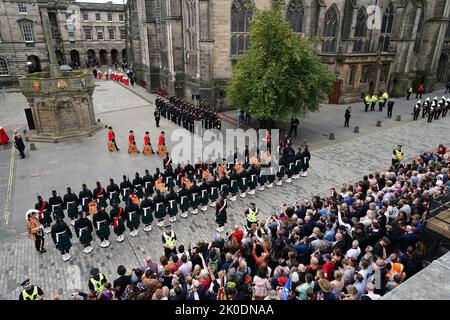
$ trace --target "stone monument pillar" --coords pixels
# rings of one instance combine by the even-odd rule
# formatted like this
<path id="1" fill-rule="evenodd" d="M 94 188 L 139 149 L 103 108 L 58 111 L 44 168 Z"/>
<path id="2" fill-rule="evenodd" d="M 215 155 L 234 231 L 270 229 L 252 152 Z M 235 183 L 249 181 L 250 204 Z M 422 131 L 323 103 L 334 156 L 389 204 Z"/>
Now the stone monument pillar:
<path id="1" fill-rule="evenodd" d="M 89 136 L 101 127 L 95 116 L 92 98 L 95 85 L 94 78 L 91 73 L 83 71 L 60 71 L 57 61 L 51 35 L 48 13 L 46 8 L 40 8 L 43 24 L 45 39 L 49 56 L 50 68 L 49 72 L 42 72 L 26 75 L 19 78 L 21 90 L 30 105 L 36 130 L 30 130 L 29 141 L 56 142 Z"/>

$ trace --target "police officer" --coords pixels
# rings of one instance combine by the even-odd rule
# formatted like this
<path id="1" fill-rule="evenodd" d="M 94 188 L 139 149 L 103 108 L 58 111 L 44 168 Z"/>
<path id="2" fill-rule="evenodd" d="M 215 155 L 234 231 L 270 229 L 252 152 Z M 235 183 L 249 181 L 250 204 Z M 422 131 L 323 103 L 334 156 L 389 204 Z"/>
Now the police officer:
<path id="1" fill-rule="evenodd" d="M 92 191 L 87 188 L 86 184 L 82 184 L 82 189 L 79 193 L 79 199 L 81 203 L 82 209 L 82 211 L 84 211 L 88 212 L 89 208 L 89 204 L 92 200 L 93 199 L 93 195 Z"/>
<path id="2" fill-rule="evenodd" d="M 63 196 L 64 206 L 67 210 L 68 215 L 71 220 L 71 224 L 75 226 L 75 222 L 78 217 L 78 210 L 79 202 L 78 198 L 72 191 L 70 187 L 67 187 L 67 191 L 66 195 Z"/>
<path id="3" fill-rule="evenodd" d="M 31 284 L 30 279 L 27 279 L 20 284 L 23 288 L 23 289 L 19 295 L 19 300 L 43 300 L 44 298 L 44 294 L 43 290 L 39 287 Z"/>
<path id="4" fill-rule="evenodd" d="M 411 95 L 413 91 L 413 89 L 411 85 L 409 85 L 406 91 L 406 96 L 407 100 L 409 100 Z"/>
<path id="5" fill-rule="evenodd" d="M 118 185 L 116 184 L 112 178 L 109 179 L 110 183 L 107 187 L 107 191 L 108 197 L 110 201 L 110 204 L 112 207 L 114 202 L 120 203 L 120 189 Z"/>
<path id="6" fill-rule="evenodd" d="M 365 112 L 367 112 L 371 103 L 371 99 L 370 95 L 366 94 L 364 98 Z"/>
<path id="7" fill-rule="evenodd" d="M 148 192 L 144 194 L 144 198 L 142 201 L 140 205 L 142 220 L 142 222 L 145 226 L 143 231 L 148 232 L 152 230 L 153 215 L 154 205 L 152 201 L 149 197 L 149 196 Z"/>
<path id="8" fill-rule="evenodd" d="M 72 244 L 71 243 L 70 238 L 72 238 L 72 233 L 70 229 L 67 225 L 63 220 L 62 216 L 56 216 L 55 221 L 56 219 L 56 224 L 52 225 L 51 233 L 52 239 L 56 246 L 56 247 L 60 252 L 64 261 L 66 262 L 70 260 L 72 256 L 71 256 L 69 252 Z"/>
<path id="9" fill-rule="evenodd" d="M 90 272 L 90 278 L 88 282 L 88 286 L 90 291 L 100 293 L 105 290 L 105 286 L 104 285 L 107 281 L 106 277 L 100 272 L 98 268 L 92 268 Z"/>
<path id="10" fill-rule="evenodd" d="M 110 235 L 110 230 L 109 225 L 110 223 L 108 214 L 105 211 L 101 206 L 96 207 L 98 210 L 96 214 L 94 214 L 93 221 L 94 227 L 96 231 L 97 236 L 100 238 L 101 242 L 100 247 L 105 248 L 109 246 L 110 245 L 110 241 L 108 240 Z"/>
<path id="11" fill-rule="evenodd" d="M 374 111 L 375 107 L 376 104 L 378 100 L 378 97 L 375 93 L 373 96 L 372 94 L 371 103 L 371 107 L 370 111 Z"/>
<path id="12" fill-rule="evenodd" d="M 402 145 L 398 144 L 396 148 L 393 150 L 392 159 L 392 165 L 397 166 L 403 160 L 404 156 L 403 150 L 402 149 Z"/>
<path id="13" fill-rule="evenodd" d="M 81 211 L 79 215 L 79 219 L 76 221 L 74 226 L 76 235 L 79 239 L 81 244 L 84 248 L 83 252 L 87 254 L 91 253 L 93 249 L 91 245 L 92 240 L 93 242 L 92 234 L 93 228 L 91 220 L 87 217 L 87 215 L 85 211 Z"/>
<path id="14" fill-rule="evenodd" d="M 248 208 L 245 212 L 245 214 L 247 222 L 247 228 L 250 229 L 252 225 L 252 224 L 256 223 L 256 224 L 258 223 L 258 219 L 259 209 L 257 208 L 255 203 L 250 203 L 250 208 Z"/>
<path id="15" fill-rule="evenodd" d="M 162 234 L 162 240 L 164 251 L 164 255 L 169 259 L 172 255 L 177 253 L 176 246 L 176 242 L 177 238 L 175 233 L 174 232 L 171 227 L 171 225 L 166 225 L 165 230 Z"/>

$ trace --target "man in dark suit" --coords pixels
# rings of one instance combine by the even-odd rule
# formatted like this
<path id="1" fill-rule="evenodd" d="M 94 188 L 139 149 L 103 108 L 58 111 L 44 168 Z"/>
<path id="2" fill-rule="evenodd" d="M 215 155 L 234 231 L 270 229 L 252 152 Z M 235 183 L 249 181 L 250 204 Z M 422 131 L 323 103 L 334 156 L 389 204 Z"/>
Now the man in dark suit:
<path id="1" fill-rule="evenodd" d="M 19 152 L 21 156 L 22 159 L 25 158 L 24 149 L 25 151 L 25 145 L 19 133 L 18 132 L 14 132 L 14 145 Z"/>

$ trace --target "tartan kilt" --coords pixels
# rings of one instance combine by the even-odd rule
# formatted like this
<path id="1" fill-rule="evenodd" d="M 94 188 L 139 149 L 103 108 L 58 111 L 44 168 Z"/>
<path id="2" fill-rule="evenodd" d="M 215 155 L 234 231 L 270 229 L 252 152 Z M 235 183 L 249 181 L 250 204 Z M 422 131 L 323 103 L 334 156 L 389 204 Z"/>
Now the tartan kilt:
<path id="1" fill-rule="evenodd" d="M 230 185 L 229 193 L 234 194 L 238 193 L 238 188 L 239 184 L 237 180 L 231 180 Z"/>
<path id="2" fill-rule="evenodd" d="M 287 176 L 290 177 L 294 174 L 294 170 L 295 164 L 293 162 L 289 162 L 291 163 L 288 163 L 286 171 Z"/>
<path id="3" fill-rule="evenodd" d="M 51 224 L 52 222 L 52 220 L 51 213 L 47 212 L 48 213 L 43 213 L 42 215 L 42 219 L 39 220 L 39 221 L 42 225 Z"/>
<path id="4" fill-rule="evenodd" d="M 271 175 L 267 175 L 267 179 L 269 183 L 273 183 L 275 179 L 275 175 L 273 174 L 269 174 Z"/>
<path id="5" fill-rule="evenodd" d="M 101 197 L 99 197 L 97 203 L 98 201 L 98 203 L 101 207 L 106 208 L 108 206 L 105 196 Z"/>
<path id="6" fill-rule="evenodd" d="M 117 202 L 119 205 L 121 201 L 120 198 L 120 196 L 116 193 L 114 194 L 113 195 L 110 200 L 110 205 L 113 206 L 113 202 Z"/>
<path id="7" fill-rule="evenodd" d="M 224 214 L 223 212 L 216 215 L 215 220 L 216 224 L 221 225 L 222 225 L 226 224 L 227 220 L 227 216 L 225 212 Z"/>
<path id="8" fill-rule="evenodd" d="M 209 197 L 208 190 L 204 190 L 204 196 L 200 195 L 200 203 L 204 206 L 206 206 L 207 205 L 209 201 Z"/>
<path id="9" fill-rule="evenodd" d="M 254 177 L 250 176 L 248 182 L 248 187 L 252 190 L 256 188 L 257 184 L 257 177 L 256 175 L 252 176 Z"/>
<path id="10" fill-rule="evenodd" d="M 104 223 L 99 227 L 101 228 L 97 230 L 96 233 L 99 238 L 109 237 L 110 233 L 110 230 L 108 225 Z"/>
<path id="11" fill-rule="evenodd" d="M 299 160 L 295 160 L 294 171 L 295 174 L 299 174 L 302 170 L 303 168 L 302 162 Z"/>
<path id="12" fill-rule="evenodd" d="M 147 210 L 147 215 L 142 214 L 142 223 L 146 225 L 148 225 L 152 223 L 154 219 L 151 210 Z"/>
<path id="13" fill-rule="evenodd" d="M 65 218 L 64 212 L 63 209 L 59 208 L 55 208 L 53 214 L 53 218 L 60 217 L 63 219 Z"/>
<path id="14" fill-rule="evenodd" d="M 190 206 L 190 202 L 191 202 L 189 198 L 189 196 L 185 196 L 187 197 L 182 200 L 180 200 L 180 210 L 185 211 L 187 211 Z"/>
<path id="15" fill-rule="evenodd" d="M 283 178 L 285 174 L 285 168 L 284 166 L 280 166 L 280 167 L 277 173 L 276 174 L 277 177 L 279 178 Z"/>
<path id="16" fill-rule="evenodd" d="M 304 172 L 308 170 L 309 168 L 309 162 L 310 161 L 306 160 L 304 166 L 303 165 L 303 170 Z"/>
<path id="17" fill-rule="evenodd" d="M 247 183 L 247 177 L 245 181 L 245 183 L 241 177 L 239 180 L 239 188 L 241 192 L 245 192 L 247 189 L 248 188 Z"/>
<path id="18" fill-rule="evenodd" d="M 219 195 L 218 190 L 218 188 L 214 188 L 216 189 L 211 189 L 211 191 L 209 195 L 209 197 L 211 201 L 215 201 L 217 200 Z"/>
<path id="19" fill-rule="evenodd" d="M 129 219 L 127 219 L 127 223 L 126 224 L 128 228 L 137 228 L 139 226 L 140 222 L 140 221 L 138 216 L 133 216 L 131 220 Z"/>
<path id="20" fill-rule="evenodd" d="M 175 202 L 174 200 L 172 208 L 170 205 L 170 203 L 168 204 L 167 209 L 167 213 L 171 216 L 173 216 L 177 214 L 178 212 L 178 207 L 176 201 Z"/>
<path id="21" fill-rule="evenodd" d="M 125 231 L 125 224 L 123 220 L 121 219 L 118 220 L 118 224 L 117 228 L 112 228 L 114 229 L 114 233 L 118 236 L 124 233 Z"/>
<path id="22" fill-rule="evenodd" d="M 80 242 L 82 245 L 86 245 L 92 242 L 93 240 L 91 232 L 90 232 L 86 229 L 81 232 L 81 236 L 79 238 Z"/>
<path id="23" fill-rule="evenodd" d="M 160 219 L 161 219 L 165 217 L 167 213 L 166 211 L 166 207 L 164 203 L 162 203 L 159 205 L 159 209 L 155 212 L 155 218 Z M 155 206 L 156 208 L 156 205 Z"/>
<path id="24" fill-rule="evenodd" d="M 200 202 L 200 195 L 198 194 L 197 193 L 194 201 L 193 198 L 190 200 L 191 207 L 193 208 L 197 208 L 199 206 Z"/>
<path id="25" fill-rule="evenodd" d="M 136 187 L 136 192 L 135 192 L 137 197 L 140 199 L 144 198 L 143 197 L 143 191 L 142 187 L 138 187 L 137 189 Z"/>
<path id="26" fill-rule="evenodd" d="M 227 197 L 229 193 L 229 188 L 228 184 L 223 184 L 220 186 L 220 190 L 224 197 Z"/>
<path id="27" fill-rule="evenodd" d="M 77 218 L 78 214 L 78 205 L 74 204 L 69 204 L 68 206 L 67 213 L 70 218 L 73 219 Z"/>
<path id="28" fill-rule="evenodd" d="M 58 240 L 59 240 L 56 245 L 56 247 L 59 251 L 63 251 L 68 250 L 70 249 L 72 245 L 69 236 L 66 234 L 62 235 L 61 235 Z"/>
<path id="29" fill-rule="evenodd" d="M 259 175 L 258 177 L 258 181 L 260 185 L 264 185 L 267 181 L 267 177 L 269 176 L 262 174 L 264 175 Z"/>
<path id="30" fill-rule="evenodd" d="M 128 202 L 127 201 L 131 193 L 131 190 L 130 189 L 126 191 L 125 195 L 124 196 L 122 191 L 122 199 L 124 202 Z"/>

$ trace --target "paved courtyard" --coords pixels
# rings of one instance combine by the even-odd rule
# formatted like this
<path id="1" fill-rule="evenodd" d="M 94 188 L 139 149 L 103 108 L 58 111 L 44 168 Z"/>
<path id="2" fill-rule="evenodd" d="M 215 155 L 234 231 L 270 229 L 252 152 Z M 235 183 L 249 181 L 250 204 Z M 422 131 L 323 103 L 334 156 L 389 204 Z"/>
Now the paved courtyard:
<path id="1" fill-rule="evenodd" d="M 129 155 L 126 151 L 128 131 L 133 128 L 139 146 L 146 130 L 150 131 L 152 143 L 155 144 L 161 128 L 169 134 L 179 127 L 162 119 L 160 129 L 155 127 L 153 116 L 155 96 L 147 94 L 144 89 L 135 86 L 132 91 L 112 81 L 101 81 L 95 91 L 94 100 L 97 117 L 106 125 L 111 125 L 115 130 L 121 152 L 109 153 L 106 149 L 106 128 L 89 138 L 53 144 L 36 143 L 36 151 L 26 150 L 27 158 L 19 160 L 11 145 L 0 146 L 0 208 L 2 215 L 0 226 L 0 287 L 0 299 L 16 299 L 22 281 L 28 277 L 49 295 L 57 293 L 67 298 L 72 290 L 87 290 L 87 281 L 90 268 L 96 266 L 111 280 L 115 278 L 117 265 L 122 264 L 129 268 L 143 264 L 145 256 L 150 255 L 157 260 L 162 253 L 160 234 L 157 228 L 148 233 L 141 231 L 136 238 L 129 237 L 121 244 L 113 242 L 109 248 L 101 249 L 97 244 L 91 255 L 85 255 L 77 239 L 73 237 L 72 260 L 64 264 L 50 237 L 46 237 L 47 254 L 40 255 L 35 252 L 34 243 L 26 238 L 24 217 L 26 210 L 34 206 L 37 193 L 48 198 L 53 187 L 63 196 L 66 187 L 71 186 L 77 193 L 85 182 L 91 189 L 99 179 L 105 187 L 110 176 L 119 183 L 123 174 L 131 176 L 137 171 L 142 175 L 145 168 L 153 172 L 156 167 L 162 167 L 162 159 L 158 156 Z M 242 224 L 244 218 L 243 213 L 250 202 L 255 202 L 260 209 L 263 216 L 268 216 L 285 203 L 291 203 L 319 192 L 325 192 L 330 188 L 358 178 L 364 174 L 380 169 L 389 163 L 392 149 L 398 143 L 403 144 L 406 158 L 436 147 L 438 143 L 450 143 L 450 117 L 428 124 L 423 120 L 411 122 L 409 114 L 415 100 L 407 101 L 400 99 L 395 105 L 393 119 L 387 121 L 385 111 L 364 113 L 361 103 L 352 105 L 354 111 L 350 128 L 343 128 L 343 116 L 346 106 L 324 106 L 321 111 L 301 120 L 300 136 L 294 141 L 299 144 L 306 140 L 312 152 L 311 170 L 306 178 L 229 203 L 229 227 L 236 223 Z M 214 211 L 210 208 L 207 213 L 184 219 L 179 218 L 173 227 L 181 243 L 187 244 L 202 239 L 210 240 L 215 235 Z M 6 92 L 6 101 L 0 97 L 1 126 L 6 128 L 11 137 L 11 131 L 26 128 L 26 121 L 23 110 L 26 105 L 25 99 L 19 92 Z M 329 132 L 335 133 L 336 140 L 328 140 Z M 352 133 L 355 125 L 360 126 L 360 133 Z M 375 126 L 376 120 L 382 120 L 382 128 Z M 397 113 L 402 116 L 402 122 L 395 121 Z M 443 96 L 442 91 L 428 96 Z M 224 128 L 233 127 L 226 122 Z"/>

